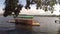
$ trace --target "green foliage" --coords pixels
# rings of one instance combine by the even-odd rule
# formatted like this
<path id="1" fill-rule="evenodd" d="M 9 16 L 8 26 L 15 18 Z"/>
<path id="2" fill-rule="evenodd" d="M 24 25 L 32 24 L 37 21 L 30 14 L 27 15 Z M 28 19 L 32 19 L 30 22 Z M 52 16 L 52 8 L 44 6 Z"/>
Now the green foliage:
<path id="1" fill-rule="evenodd" d="M 21 5 L 22 4 L 18 5 L 18 0 L 5 0 L 5 11 L 3 15 L 5 17 L 9 16 L 7 15 L 12 15 L 12 12 L 14 12 L 14 15 L 17 16 L 19 15 L 19 13 L 23 6 Z M 16 10 L 16 8 L 17 8 L 17 9 Z"/>
<path id="2" fill-rule="evenodd" d="M 20 4 L 20 6 L 19 4 L 17 8 L 14 12 L 16 18 L 19 14 L 20 12 L 20 9 L 21 11 L 23 6 Z"/>
<path id="3" fill-rule="evenodd" d="M 38 10 L 39 6 L 41 10 L 42 8 L 42 6 L 46 6 L 47 7 L 43 7 L 45 11 L 49 11 L 47 10 L 49 5 L 51 8 L 49 9 L 53 10 L 51 12 L 54 10 L 53 7 L 57 2 L 55 1 L 57 0 L 35 0 L 33 1 L 37 4 L 36 7 Z"/>
<path id="4" fill-rule="evenodd" d="M 25 9 L 30 9 L 30 4 L 34 4 L 35 2 L 36 6 L 36 9 L 40 8 L 41 10 L 42 8 L 46 11 L 48 11 L 48 6 L 52 7 L 49 9 L 51 9 L 51 13 L 53 13 L 53 9 L 54 11 L 53 7 L 56 3 L 56 0 L 26 0 L 26 4 Z M 19 0 L 5 0 L 5 11 L 3 15 L 6 17 L 7 16 L 12 14 L 13 11 L 15 13 L 13 14 L 17 17 L 19 15 L 20 11 L 21 10 L 23 6 L 20 4 L 19 6 L 18 3 Z M 16 8 L 17 8 L 17 9 L 16 10 Z"/>
<path id="5" fill-rule="evenodd" d="M 26 4 L 25 9 L 30 9 L 30 0 L 26 0 Z"/>
<path id="6" fill-rule="evenodd" d="M 41 7 L 41 0 L 37 0 L 37 3 L 36 1 L 37 4 L 36 6 L 38 10 L 39 7 Z"/>
<path id="7" fill-rule="evenodd" d="M 45 7 L 45 11 L 47 11 L 47 7 Z"/>

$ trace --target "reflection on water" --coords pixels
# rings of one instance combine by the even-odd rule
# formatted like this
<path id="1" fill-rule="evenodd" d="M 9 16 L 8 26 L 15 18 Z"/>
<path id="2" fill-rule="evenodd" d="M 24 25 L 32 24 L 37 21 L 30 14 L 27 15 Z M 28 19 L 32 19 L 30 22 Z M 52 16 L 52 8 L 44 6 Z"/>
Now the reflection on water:
<path id="1" fill-rule="evenodd" d="M 32 27 L 31 26 L 27 26 L 21 25 L 20 24 L 16 26 L 16 29 L 10 30 L 0 31 L 0 34 L 40 34 L 40 32 L 38 32 L 34 31 Z"/>
<path id="2" fill-rule="evenodd" d="M 5 17 L 7 18 L 3 17 L 0 17 L 0 34 L 60 34 L 60 24 L 59 23 L 55 23 L 55 20 L 60 20 L 56 17 L 34 17 L 34 20 L 40 23 L 40 26 L 36 26 L 30 27 L 32 26 L 28 26 L 22 25 L 24 26 L 18 25 L 17 24 L 18 28 L 17 26 L 15 30 L 15 25 L 7 22 L 10 18 L 11 20 L 11 17 Z M 7 28 L 6 29 L 6 27 L 7 27 Z M 12 30 L 12 28 L 13 28 L 13 29 Z"/>
<path id="3" fill-rule="evenodd" d="M 60 25 L 59 28 L 57 32 L 57 34 L 60 34 Z"/>

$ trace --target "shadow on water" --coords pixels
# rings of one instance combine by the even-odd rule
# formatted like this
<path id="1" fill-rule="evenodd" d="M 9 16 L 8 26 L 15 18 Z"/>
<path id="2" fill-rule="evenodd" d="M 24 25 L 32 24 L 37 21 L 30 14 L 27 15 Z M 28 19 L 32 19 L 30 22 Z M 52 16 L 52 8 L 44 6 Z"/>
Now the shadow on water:
<path id="1" fill-rule="evenodd" d="M 0 31 L 0 34 L 32 34 L 31 31 L 24 30 L 20 29 L 14 29 L 16 30 L 12 30 L 4 31 Z"/>
<path id="2" fill-rule="evenodd" d="M 16 29 L 10 30 L 8 30 L 0 31 L 0 34 L 38 34 L 38 32 L 34 32 L 32 26 L 29 26 L 25 25 L 27 26 L 21 25 L 16 25 Z"/>
<path id="3" fill-rule="evenodd" d="M 60 34 L 60 25 L 59 28 L 57 32 L 57 34 Z"/>
<path id="4" fill-rule="evenodd" d="M 31 26 L 18 24 L 18 25 L 15 26 L 15 29 L 11 30 L 7 28 L 8 30 L 0 30 L 0 34 L 47 34 L 47 32 L 41 32 L 40 30 L 40 26 L 31 27 L 33 26 Z M 5 29 L 6 29 L 6 28 L 2 28 Z M 44 30 L 43 29 L 43 31 L 44 31 Z"/>

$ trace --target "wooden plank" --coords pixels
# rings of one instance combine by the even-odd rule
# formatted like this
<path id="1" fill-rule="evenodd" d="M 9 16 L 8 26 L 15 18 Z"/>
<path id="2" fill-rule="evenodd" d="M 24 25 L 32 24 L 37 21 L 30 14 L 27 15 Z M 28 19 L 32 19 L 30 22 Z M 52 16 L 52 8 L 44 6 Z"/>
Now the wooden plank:
<path id="1" fill-rule="evenodd" d="M 33 23 L 32 22 L 32 26 L 39 26 L 41 25 L 37 22 Z"/>

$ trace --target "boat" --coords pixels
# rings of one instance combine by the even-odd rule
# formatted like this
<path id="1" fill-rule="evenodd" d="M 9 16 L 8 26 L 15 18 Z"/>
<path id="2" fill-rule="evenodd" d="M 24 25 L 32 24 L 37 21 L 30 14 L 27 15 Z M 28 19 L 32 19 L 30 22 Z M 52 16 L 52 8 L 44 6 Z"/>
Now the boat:
<path id="1" fill-rule="evenodd" d="M 33 16 L 19 16 L 21 17 L 17 17 L 8 21 L 11 23 L 13 23 L 23 25 L 35 26 L 40 26 L 40 24 L 38 22 L 34 21 Z"/>

